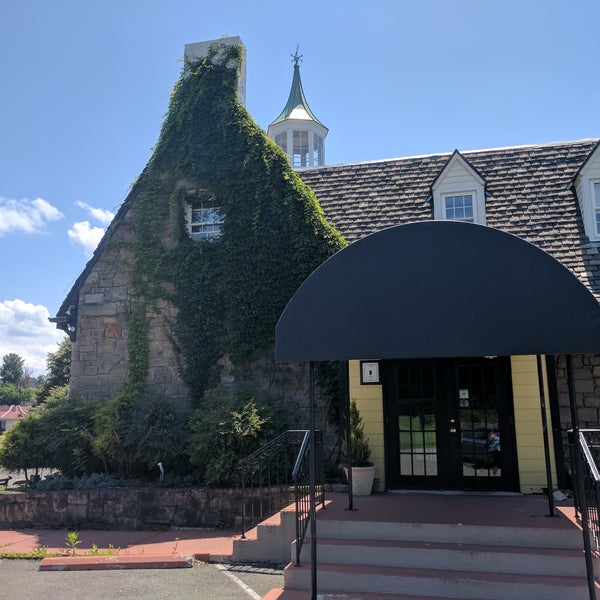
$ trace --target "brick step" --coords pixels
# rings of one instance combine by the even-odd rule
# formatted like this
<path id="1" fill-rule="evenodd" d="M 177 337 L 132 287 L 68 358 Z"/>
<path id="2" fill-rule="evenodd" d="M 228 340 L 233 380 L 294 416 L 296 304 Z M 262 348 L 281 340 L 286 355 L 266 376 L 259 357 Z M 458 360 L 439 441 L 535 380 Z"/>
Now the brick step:
<path id="1" fill-rule="evenodd" d="M 403 597 L 407 595 L 441 598 L 461 598 L 473 600 L 521 600 L 525 598 L 532 600 L 589 600 L 586 577 L 575 577 L 547 575 L 532 575 L 509 573 L 490 573 L 423 568 L 382 567 L 384 566 L 330 564 L 319 562 L 317 574 L 317 585 L 319 590 L 326 590 L 331 593 L 355 593 L 369 592 L 387 598 L 387 591 Z M 300 568 L 291 563 L 284 569 L 284 586 L 286 590 L 310 590 L 311 580 L 310 563 L 304 563 Z"/>
<path id="2" fill-rule="evenodd" d="M 317 596 L 318 600 L 383 600 L 422 600 L 457 600 L 449 597 L 418 596 L 402 594 L 402 595 L 386 593 L 383 597 L 381 593 L 357 592 L 336 592 L 318 591 Z M 277 588 L 268 592 L 261 600 L 308 600 L 307 590 L 292 590 Z"/>
<path id="3" fill-rule="evenodd" d="M 574 549 L 522 547 L 501 545 L 436 542 L 424 542 L 385 540 L 359 540 L 328 538 L 319 538 L 317 546 L 318 561 L 326 563 L 377 565 L 393 567 L 419 568 L 424 565 L 447 570 L 531 574 L 582 577 L 586 576 L 585 561 L 583 551 Z M 310 541 L 302 547 L 301 562 L 310 562 Z M 293 544 L 291 552 L 295 552 Z M 292 554 L 293 561 L 296 554 Z"/>
<path id="4" fill-rule="evenodd" d="M 575 528 L 569 529 L 499 526 L 495 525 L 485 526 L 470 524 L 383 522 L 366 521 L 318 520 L 317 525 L 317 538 L 368 539 L 450 543 L 481 544 L 483 540 L 493 540 L 494 545 L 500 546 L 539 547 L 580 549 L 582 545 L 581 532 Z"/>

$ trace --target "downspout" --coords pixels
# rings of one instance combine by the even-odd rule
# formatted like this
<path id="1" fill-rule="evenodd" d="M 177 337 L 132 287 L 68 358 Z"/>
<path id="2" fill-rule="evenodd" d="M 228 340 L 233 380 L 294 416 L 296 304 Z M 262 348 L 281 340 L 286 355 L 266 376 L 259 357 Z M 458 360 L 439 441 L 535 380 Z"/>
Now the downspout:
<path id="1" fill-rule="evenodd" d="M 352 453 L 351 434 L 350 409 L 349 374 L 348 361 L 339 361 L 340 383 L 340 397 L 343 420 L 345 427 L 345 433 L 347 449 L 347 454 L 346 458 L 348 462 L 347 469 L 348 491 L 348 505 L 347 510 L 351 511 L 354 510 L 353 503 L 352 480 Z"/>
<path id="2" fill-rule="evenodd" d="M 316 445 L 315 388 L 314 362 L 310 360 L 309 367 L 309 405 L 310 449 L 310 476 L 309 483 L 310 505 L 311 556 L 311 600 L 317 600 L 317 539 L 316 516 Z"/>
<path id="3" fill-rule="evenodd" d="M 538 383 L 540 399 L 541 418 L 543 439 L 545 461 L 546 473 L 549 517 L 555 517 L 555 507 L 554 503 L 552 473 L 548 429 L 546 405 L 545 396 L 544 375 L 542 363 L 542 358 L 540 354 L 536 355 L 538 378 Z"/>

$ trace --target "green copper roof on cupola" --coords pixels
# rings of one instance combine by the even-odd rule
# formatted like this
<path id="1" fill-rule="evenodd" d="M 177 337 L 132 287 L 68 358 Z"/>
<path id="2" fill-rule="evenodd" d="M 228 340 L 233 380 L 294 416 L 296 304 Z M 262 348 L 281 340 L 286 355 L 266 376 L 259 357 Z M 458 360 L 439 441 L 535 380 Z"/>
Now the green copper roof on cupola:
<path id="1" fill-rule="evenodd" d="M 305 120 L 311 120 L 327 129 L 316 117 L 310 108 L 304 94 L 300 76 L 299 63 L 302 57 L 298 52 L 298 47 L 294 56 L 293 54 L 294 68 L 294 73 L 289 97 L 283 110 L 279 116 L 270 124 L 271 126 L 290 119 Z"/>

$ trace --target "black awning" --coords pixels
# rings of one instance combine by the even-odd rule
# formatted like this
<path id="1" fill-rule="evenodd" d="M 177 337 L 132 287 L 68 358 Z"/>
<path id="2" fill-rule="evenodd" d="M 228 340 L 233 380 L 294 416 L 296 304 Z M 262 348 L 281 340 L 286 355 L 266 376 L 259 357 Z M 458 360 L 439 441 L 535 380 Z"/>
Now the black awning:
<path id="1" fill-rule="evenodd" d="M 313 272 L 295 293 L 282 314 L 276 329 L 276 360 L 281 361 L 301 361 L 535 354 L 600 352 L 600 306 L 589 290 L 564 266 L 548 254 L 518 237 L 489 227 L 460 222 L 428 221 L 389 228 L 364 238 L 334 255 Z"/>

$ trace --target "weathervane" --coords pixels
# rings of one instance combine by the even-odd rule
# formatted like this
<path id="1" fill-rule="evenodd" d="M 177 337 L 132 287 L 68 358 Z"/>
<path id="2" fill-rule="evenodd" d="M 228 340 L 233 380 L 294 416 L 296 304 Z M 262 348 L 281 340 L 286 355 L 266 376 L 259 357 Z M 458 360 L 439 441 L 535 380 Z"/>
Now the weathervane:
<path id="1" fill-rule="evenodd" d="M 294 55 L 290 55 L 292 56 L 293 63 L 294 61 L 295 66 L 298 66 L 299 62 L 303 61 L 302 60 L 303 55 L 299 55 L 298 53 L 299 49 L 299 43 L 297 43 L 296 50 Z"/>

